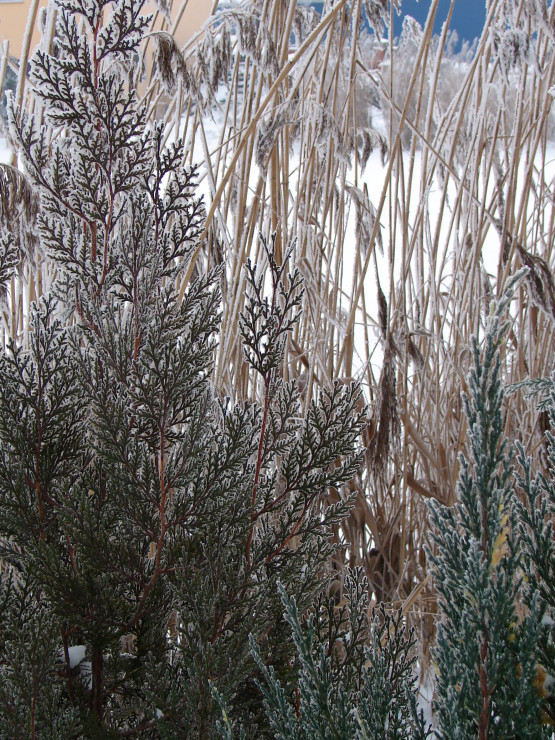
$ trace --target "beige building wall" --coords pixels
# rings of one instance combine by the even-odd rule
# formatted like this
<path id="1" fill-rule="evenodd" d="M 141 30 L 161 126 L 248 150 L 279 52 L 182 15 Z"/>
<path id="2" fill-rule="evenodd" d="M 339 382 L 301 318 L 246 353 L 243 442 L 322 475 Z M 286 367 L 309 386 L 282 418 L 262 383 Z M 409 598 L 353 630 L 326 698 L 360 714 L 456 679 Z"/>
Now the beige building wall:
<path id="1" fill-rule="evenodd" d="M 3 44 L 6 40 L 9 40 L 9 55 L 19 58 L 21 54 L 21 48 L 31 6 L 30 0 L 22 0 L 18 2 L 7 2 L 3 0 L 0 3 L 0 40 Z M 31 50 L 40 42 L 40 33 L 36 27 L 32 37 Z M 48 0 L 40 0 L 39 7 L 46 7 Z"/>
<path id="2" fill-rule="evenodd" d="M 19 58 L 21 54 L 23 39 L 31 6 L 31 0 L 11 1 L 0 0 L 0 39 L 2 43 L 9 39 L 9 55 Z M 201 26 L 210 14 L 214 0 L 174 0 L 171 16 L 173 22 L 180 13 L 183 5 L 184 9 L 176 34 L 176 40 L 180 46 L 185 44 Z M 40 33 L 36 22 L 31 44 L 31 53 L 40 41 Z M 145 12 L 155 12 L 154 3 L 150 3 L 145 6 Z M 48 0 L 39 0 L 39 8 L 46 7 Z M 160 20 L 156 24 L 156 29 L 161 27 Z"/>
<path id="3" fill-rule="evenodd" d="M 178 44 L 181 47 L 197 32 L 210 15 L 213 4 L 213 0 L 173 0 L 172 5 L 171 16 L 172 24 L 179 16 L 179 23 L 176 30 L 175 37 Z M 145 7 L 145 12 L 156 14 L 156 7 L 154 2 L 147 0 Z M 162 19 L 160 13 L 154 28 L 158 29 L 162 28 Z M 170 30 L 166 24 L 165 30 Z"/>

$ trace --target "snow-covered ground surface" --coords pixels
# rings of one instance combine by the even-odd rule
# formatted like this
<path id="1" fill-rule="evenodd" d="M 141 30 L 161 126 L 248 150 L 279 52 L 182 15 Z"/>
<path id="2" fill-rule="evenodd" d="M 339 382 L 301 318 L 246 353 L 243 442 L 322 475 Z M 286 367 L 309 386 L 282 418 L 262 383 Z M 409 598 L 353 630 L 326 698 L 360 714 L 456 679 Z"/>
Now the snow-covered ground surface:
<path id="1" fill-rule="evenodd" d="M 0 163 L 8 163 L 11 158 L 11 150 L 8 146 L 4 138 L 0 138 Z"/>
<path id="2" fill-rule="evenodd" d="M 375 205 L 379 203 L 384 188 L 388 170 L 387 165 L 382 162 L 380 152 L 374 150 L 365 168 L 355 176 L 354 169 L 348 172 L 345 184 L 346 189 L 354 185 L 361 190 L 366 189 L 371 203 Z M 355 206 L 346 192 L 345 201 L 347 216 L 346 239 L 342 246 L 343 259 L 343 291 L 346 296 L 351 295 L 353 287 L 353 271 L 357 246 Z M 486 233 L 482 248 L 482 255 L 486 271 L 493 277 L 496 272 L 499 258 L 500 238 L 493 227 Z M 211 115 L 204 118 L 207 151 L 211 153 L 219 151 L 223 117 L 217 110 Z M 442 184 L 435 179 L 426 199 L 430 225 L 432 233 L 439 217 L 443 192 Z M 361 378 L 366 359 L 365 336 L 361 321 L 355 324 L 355 343 L 354 372 Z M 550 142 L 547 146 L 545 165 L 537 158 L 536 167 L 543 170 L 545 182 L 554 184 L 555 180 L 555 142 Z M 373 270 L 369 270 L 365 283 L 367 299 L 366 309 L 371 316 L 377 316 L 376 295 Z M 418 204 L 419 199 L 422 152 L 417 150 L 414 155 L 413 170 L 416 175 L 412 181 L 411 204 Z M 204 195 L 206 203 L 210 204 L 213 195 L 205 169 L 201 164 L 199 190 Z M 448 234 L 449 218 L 442 218 L 439 243 L 444 244 L 453 241 L 453 234 Z M 383 257 L 377 256 L 380 278 L 389 279 L 390 267 L 387 254 Z M 373 125 L 378 132 L 386 134 L 386 128 L 380 111 L 376 109 L 372 115 Z M 299 165 L 299 150 L 294 145 L 291 153 L 290 172 L 293 179 Z M 11 152 L 4 139 L 0 139 L 0 162 L 10 162 Z M 250 186 L 254 198 L 259 173 L 258 169 L 253 163 L 250 169 Z M 197 137 L 193 160 L 202 163 L 205 155 L 200 143 L 201 137 Z M 378 351 L 370 355 L 374 371 L 378 371 L 381 364 L 381 348 L 377 341 Z M 396 283 L 400 275 L 400 258 L 394 261 L 394 279 Z M 414 224 L 417 208 L 412 206 L 409 218 L 409 230 Z M 524 184 L 525 163 L 521 162 L 519 171 L 521 175 L 520 180 Z M 390 205 L 388 193 L 382 213 L 387 215 Z M 407 151 L 404 166 L 407 170 L 410 163 Z M 385 224 L 384 243 L 388 242 L 387 224 Z M 453 191 L 450 195 L 453 200 L 456 196 L 454 185 L 450 185 Z M 233 240 L 230 226 L 229 241 Z"/>
<path id="3" fill-rule="evenodd" d="M 382 196 L 388 172 L 388 163 L 383 164 L 379 150 L 375 150 L 371 155 L 364 170 L 355 174 L 354 168 L 348 171 L 344 189 L 357 185 L 358 191 L 367 191 L 371 205 L 377 206 Z M 452 249 L 457 235 L 449 216 L 440 213 L 443 200 L 443 185 L 436 176 L 427 194 L 426 205 L 430 231 L 433 235 L 437 223 L 440 222 L 439 243 L 447 254 Z M 342 246 L 343 260 L 343 290 L 345 296 L 351 296 L 353 288 L 353 275 L 357 245 L 355 204 L 345 192 L 345 206 L 347 217 L 346 239 Z M 412 164 L 414 175 L 410 195 L 409 236 L 417 219 L 421 187 L 421 178 L 425 176 L 422 151 L 416 150 Z M 499 234 L 491 226 L 485 234 L 481 249 L 484 266 L 492 279 L 496 275 L 499 261 L 500 241 Z M 210 153 L 219 151 L 223 121 L 216 110 L 212 117 L 205 117 L 204 124 L 207 148 Z M 365 336 L 362 321 L 355 324 L 355 345 L 354 370 L 357 377 L 362 378 L 366 357 Z M 555 142 L 548 142 L 544 161 L 539 153 L 535 163 L 538 172 L 543 170 L 543 178 L 548 183 L 555 183 Z M 366 309 L 371 316 L 378 317 L 374 270 L 369 270 L 365 279 L 366 297 Z M 386 286 L 389 279 L 390 265 L 386 247 L 384 256 L 377 255 L 378 271 Z M 199 188 L 209 205 L 212 195 L 205 169 L 201 167 Z M 388 138 L 381 110 L 374 109 L 371 117 L 373 127 Z M 385 199 L 381 221 L 384 227 L 383 239 L 386 245 L 390 241 L 386 216 L 390 211 L 389 191 Z M 299 165 L 299 150 L 293 145 L 289 169 L 293 183 Z M 376 373 L 381 365 L 382 349 L 380 342 L 376 339 L 376 351 L 371 353 L 371 363 Z M 520 203 L 520 192 L 524 186 L 526 165 L 524 161 L 519 164 L 518 191 L 515 195 L 515 202 Z M 260 170 L 253 163 L 250 169 L 250 188 L 254 199 Z M 448 189 L 447 210 L 457 198 L 455 184 L 451 178 Z M 203 162 L 204 153 L 197 137 L 193 160 Z M 397 257 L 394 261 L 394 283 L 400 278 L 401 259 Z M 493 181 L 484 187 L 484 202 L 489 200 L 495 186 Z M 403 167 L 407 173 L 410 163 L 410 154 L 406 152 Z M 233 240 L 230 226 L 229 241 Z"/>

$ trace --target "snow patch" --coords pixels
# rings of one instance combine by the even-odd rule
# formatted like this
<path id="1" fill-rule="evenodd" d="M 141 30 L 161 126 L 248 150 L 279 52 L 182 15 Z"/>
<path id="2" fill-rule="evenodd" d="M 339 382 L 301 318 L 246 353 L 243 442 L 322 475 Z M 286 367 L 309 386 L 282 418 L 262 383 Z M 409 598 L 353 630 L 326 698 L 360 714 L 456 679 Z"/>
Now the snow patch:
<path id="1" fill-rule="evenodd" d="M 86 647 L 83 645 L 76 645 L 68 648 L 69 668 L 73 669 L 81 664 L 85 656 L 86 651 Z M 65 656 L 63 650 L 60 653 L 60 659 L 65 662 Z"/>

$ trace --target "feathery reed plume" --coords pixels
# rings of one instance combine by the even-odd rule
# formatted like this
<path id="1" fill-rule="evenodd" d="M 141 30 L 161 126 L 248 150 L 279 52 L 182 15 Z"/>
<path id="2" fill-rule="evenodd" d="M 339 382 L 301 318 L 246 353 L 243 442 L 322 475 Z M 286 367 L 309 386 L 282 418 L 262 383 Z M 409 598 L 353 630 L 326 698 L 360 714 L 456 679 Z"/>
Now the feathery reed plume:
<path id="1" fill-rule="evenodd" d="M 0 163 L 0 216 L 9 228 L 13 228 L 16 221 L 21 216 L 29 224 L 33 222 L 38 212 L 38 199 L 30 183 L 21 171 L 11 165 Z"/>
<path id="2" fill-rule="evenodd" d="M 154 31 L 150 34 L 153 38 L 156 51 L 155 56 L 156 72 L 165 90 L 168 94 L 172 94 L 176 88 L 177 80 L 181 78 L 185 82 L 187 88 L 191 83 L 191 79 L 187 71 L 187 67 L 182 54 L 173 36 L 169 33 L 165 31 Z"/>
<path id="3" fill-rule="evenodd" d="M 529 268 L 526 278 L 531 300 L 533 304 L 542 310 L 551 320 L 555 320 L 555 283 L 553 278 L 552 271 L 548 264 L 540 257 L 527 252 L 519 242 L 515 242 L 518 255 L 524 266 Z"/>
<path id="4" fill-rule="evenodd" d="M 3 225 L 15 238 L 20 250 L 25 254 L 25 258 L 33 265 L 37 243 L 35 222 L 39 209 L 38 198 L 29 181 L 21 171 L 11 165 L 0 163 L 0 219 Z"/>
<path id="5" fill-rule="evenodd" d="M 401 427 L 397 404 L 396 361 L 396 354 L 391 338 L 389 334 L 385 342 L 382 371 L 378 388 L 376 405 L 377 409 L 375 431 L 369 445 L 369 456 L 374 472 L 382 472 L 387 468 L 393 445 L 397 443 Z"/>

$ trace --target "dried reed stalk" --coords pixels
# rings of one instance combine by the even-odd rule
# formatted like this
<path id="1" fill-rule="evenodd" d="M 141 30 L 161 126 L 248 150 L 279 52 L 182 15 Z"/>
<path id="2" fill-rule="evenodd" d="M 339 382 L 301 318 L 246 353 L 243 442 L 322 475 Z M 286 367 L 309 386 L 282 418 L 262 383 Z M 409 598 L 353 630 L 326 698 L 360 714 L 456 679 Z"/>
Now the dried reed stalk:
<path id="1" fill-rule="evenodd" d="M 189 269 L 188 280 L 207 265 L 224 263 L 222 332 L 216 361 L 216 381 L 222 392 L 236 399 L 254 398 L 259 391 L 242 358 L 237 328 L 244 301 L 244 264 L 250 257 L 263 276 L 266 267 L 257 234 L 276 232 L 278 251 L 295 242 L 292 260 L 305 277 L 306 299 L 304 314 L 288 347 L 287 377 L 298 377 L 305 402 L 334 378 L 356 378 L 362 382 L 368 404 L 367 465 L 355 482 L 357 505 L 334 537 L 348 545 L 342 562 L 365 565 L 376 599 L 405 606 L 421 626 L 424 643 L 432 638 L 434 606 L 423 548 L 428 536 L 424 500 L 434 497 L 448 504 L 454 502 L 459 453 L 465 450 L 466 432 L 461 400 L 469 358 L 470 337 L 482 327 L 490 299 L 500 293 L 508 276 L 524 263 L 532 267 L 529 285 L 521 289 L 503 369 L 507 383 L 550 373 L 554 346 L 552 270 L 555 244 L 553 184 L 547 175 L 548 139 L 554 132 L 550 90 L 554 84 L 553 3 L 546 23 L 527 15 L 529 3 L 490 1 L 486 27 L 473 53 L 460 62 L 452 57 L 447 25 L 438 40 L 431 35 L 439 0 L 434 0 L 425 29 L 407 27 L 399 44 L 367 41 L 362 31 L 364 9 L 377 11 L 375 0 L 344 0 L 326 4 L 321 18 L 292 1 L 257 0 L 220 12 L 215 0 L 213 14 L 202 31 L 184 50 L 166 47 L 166 60 L 173 74 L 173 92 L 170 97 L 155 74 L 144 94 L 153 118 L 164 102 L 167 136 L 184 135 L 191 162 L 200 159 L 208 199 L 205 235 Z M 507 397 L 506 431 L 510 439 L 518 436 L 531 452 L 541 444 L 541 431 L 532 404 L 518 393 Z M 520 21 L 536 32 L 536 59 L 507 53 L 503 33 Z M 386 160 L 380 196 L 373 202 L 369 195 L 377 161 L 368 154 L 374 146 Z M 373 129 L 370 113 L 379 98 L 386 131 Z M 209 142 L 208 116 L 218 117 L 218 143 Z M 15 312 L 12 331 L 23 332 L 24 311 Z M 21 305 L 15 286 L 11 306 Z M 150 58 L 152 46 L 147 40 L 144 53 Z"/>

